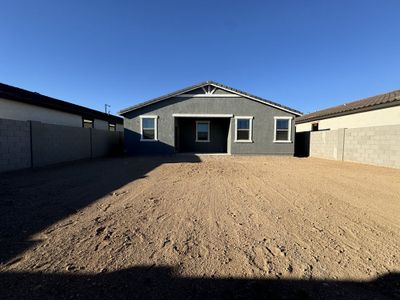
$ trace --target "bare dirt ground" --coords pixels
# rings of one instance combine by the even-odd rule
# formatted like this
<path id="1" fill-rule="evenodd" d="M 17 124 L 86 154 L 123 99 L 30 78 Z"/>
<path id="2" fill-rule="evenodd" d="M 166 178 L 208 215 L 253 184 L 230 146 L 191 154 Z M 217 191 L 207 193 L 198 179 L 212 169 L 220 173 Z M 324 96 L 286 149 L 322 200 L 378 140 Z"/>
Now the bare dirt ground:
<path id="1" fill-rule="evenodd" d="M 0 298 L 87 298 L 122 298 L 149 297 L 200 298 L 204 297 L 225 298 L 275 297 L 280 298 L 400 298 L 400 170 L 307 158 L 254 156 L 183 156 L 145 157 L 98 160 L 45 169 L 4 174 L 0 178 Z"/>

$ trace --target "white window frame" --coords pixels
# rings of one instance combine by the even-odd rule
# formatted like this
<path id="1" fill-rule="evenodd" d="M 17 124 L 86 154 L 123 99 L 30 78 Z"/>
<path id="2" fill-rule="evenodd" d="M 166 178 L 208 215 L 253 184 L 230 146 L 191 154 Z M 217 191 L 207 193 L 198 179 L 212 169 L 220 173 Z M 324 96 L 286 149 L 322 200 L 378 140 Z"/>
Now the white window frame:
<path id="1" fill-rule="evenodd" d="M 197 120 L 196 123 L 196 129 L 195 127 L 196 133 L 196 140 L 194 141 L 199 142 L 210 142 L 210 121 L 208 120 L 204 121 L 200 120 Z M 199 140 L 198 137 L 198 132 L 197 127 L 199 123 L 207 123 L 208 125 L 208 139 L 206 140 Z"/>
<path id="2" fill-rule="evenodd" d="M 273 142 L 276 143 L 292 143 L 292 137 L 291 139 L 292 131 L 292 123 L 293 117 L 287 116 L 275 116 L 274 119 L 274 137 Z M 288 140 L 276 140 L 277 125 L 277 121 L 279 120 L 288 120 Z"/>
<path id="3" fill-rule="evenodd" d="M 94 119 L 84 118 L 82 116 L 82 128 L 94 128 Z M 85 123 L 87 124 L 91 124 L 91 127 L 85 127 Z"/>
<path id="4" fill-rule="evenodd" d="M 109 121 L 108 126 L 108 131 L 115 132 L 116 130 L 116 123 L 110 123 Z M 113 130 L 110 129 L 113 128 Z"/>
<path id="5" fill-rule="evenodd" d="M 234 142 L 237 143 L 252 143 L 253 141 L 252 137 L 253 129 L 253 121 L 254 117 L 252 116 L 235 116 L 235 137 Z M 238 119 L 244 119 L 249 120 L 249 139 L 247 140 L 238 140 L 237 137 L 237 132 L 238 128 L 237 127 Z"/>
<path id="6" fill-rule="evenodd" d="M 141 136 L 140 141 L 143 142 L 154 142 L 158 141 L 158 116 L 154 115 L 141 115 L 140 118 L 140 130 Z M 154 139 L 144 139 L 143 136 L 143 130 L 147 128 L 143 128 L 143 119 L 148 119 L 146 118 L 153 119 L 154 119 Z"/>

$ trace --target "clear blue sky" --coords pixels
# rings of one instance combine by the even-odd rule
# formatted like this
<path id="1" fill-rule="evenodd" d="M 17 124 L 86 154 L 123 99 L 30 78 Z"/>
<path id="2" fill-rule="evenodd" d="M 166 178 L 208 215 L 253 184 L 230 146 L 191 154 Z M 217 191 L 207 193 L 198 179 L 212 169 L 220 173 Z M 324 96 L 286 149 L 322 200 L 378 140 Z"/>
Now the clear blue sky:
<path id="1" fill-rule="evenodd" d="M 206 80 L 214 80 L 306 112 L 400 88 L 400 0 L 334 0 L 218 1 L 173 1 L 111 1 L 2 0 L 0 12 L 0 82 L 9 84 L 100 110 L 104 110 L 104 103 L 110 104 L 112 113 L 131 105 Z"/>

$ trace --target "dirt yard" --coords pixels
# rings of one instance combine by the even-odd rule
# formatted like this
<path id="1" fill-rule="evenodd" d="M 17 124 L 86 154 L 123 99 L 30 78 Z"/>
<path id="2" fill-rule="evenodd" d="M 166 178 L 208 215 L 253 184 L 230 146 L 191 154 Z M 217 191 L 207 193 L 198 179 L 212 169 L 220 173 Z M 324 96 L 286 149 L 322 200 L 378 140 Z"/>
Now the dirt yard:
<path id="1" fill-rule="evenodd" d="M 169 295 L 178 298 L 212 296 L 240 297 L 270 295 L 292 298 L 320 298 L 365 297 L 390 298 L 400 297 L 399 277 L 400 267 L 400 170 L 324 160 L 286 157 L 206 156 L 147 157 L 98 160 L 44 169 L 5 174 L 0 176 L 0 298 L 25 297 L 69 298 L 102 297 L 132 298 L 149 295 L 153 298 Z"/>

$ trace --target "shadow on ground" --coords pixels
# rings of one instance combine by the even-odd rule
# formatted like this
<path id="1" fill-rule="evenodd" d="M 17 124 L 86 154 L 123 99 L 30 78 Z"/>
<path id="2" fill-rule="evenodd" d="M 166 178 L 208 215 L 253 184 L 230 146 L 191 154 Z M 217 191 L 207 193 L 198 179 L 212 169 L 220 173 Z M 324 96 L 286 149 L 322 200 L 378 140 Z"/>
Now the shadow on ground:
<path id="1" fill-rule="evenodd" d="M 0 264 L 11 263 L 18 258 L 19 254 L 41 241 L 32 241 L 31 236 L 40 232 L 51 225 L 77 212 L 81 209 L 95 202 L 102 197 L 137 179 L 142 178 L 149 172 L 161 165 L 167 163 L 196 163 L 201 161 L 196 155 L 173 155 L 169 156 L 158 156 L 103 159 L 88 161 L 82 161 L 54 167 L 0 174 Z"/>
<path id="2" fill-rule="evenodd" d="M 115 298 L 120 299 L 133 299 L 137 298 L 144 299 L 392 299 L 400 297 L 400 274 L 389 274 L 370 282 L 340 281 L 299 280 L 235 279 L 194 278 L 174 276 L 174 269 L 167 267 L 138 267 L 114 272 L 91 275 L 80 275 L 71 273 L 65 274 L 15 273 L 0 273 L 0 298 L 7 299 L 107 299 Z"/>

